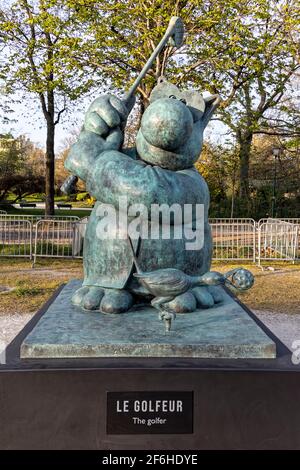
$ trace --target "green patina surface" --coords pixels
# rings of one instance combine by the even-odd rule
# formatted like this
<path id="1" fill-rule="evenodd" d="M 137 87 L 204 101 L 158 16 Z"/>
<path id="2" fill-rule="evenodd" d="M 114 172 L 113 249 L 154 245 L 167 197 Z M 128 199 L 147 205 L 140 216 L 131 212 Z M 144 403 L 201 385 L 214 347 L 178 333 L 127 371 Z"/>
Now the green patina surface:
<path id="1" fill-rule="evenodd" d="M 223 302 L 209 309 L 198 310 L 188 314 L 178 315 L 169 334 L 165 333 L 163 324 L 158 318 L 157 312 L 152 307 L 134 307 L 127 313 L 110 315 L 97 312 L 85 312 L 80 308 L 72 305 L 71 300 L 73 294 L 82 282 L 75 279 L 67 284 L 23 343 L 21 350 L 21 358 L 104 357 L 178 357 L 221 358 L 276 358 L 276 345 L 259 327 L 251 317 L 244 311 L 242 307 L 220 288 L 223 298 Z"/>
<path id="2" fill-rule="evenodd" d="M 100 305 L 102 311 L 118 313 L 129 309 L 134 301 L 132 287 L 133 256 L 127 240 L 128 227 L 121 236 L 102 237 L 99 231 L 105 221 L 103 209 L 109 207 L 117 221 L 139 204 L 143 226 L 149 234 L 155 220 L 151 212 L 154 206 L 180 207 L 182 218 L 187 204 L 194 209 L 188 223 L 170 221 L 170 237 L 163 236 L 162 221 L 157 219 L 158 236 L 143 236 L 137 256 L 141 270 L 150 272 L 157 269 L 176 268 L 189 275 L 200 275 L 208 272 L 211 264 L 212 240 L 208 220 L 209 192 L 205 179 L 192 167 L 201 152 L 204 130 L 220 101 L 216 95 L 204 99 L 200 93 L 192 90 L 181 90 L 161 77 L 150 96 L 150 103 L 142 118 L 134 150 L 123 149 L 124 131 L 131 108 L 127 102 L 111 95 L 104 95 L 95 99 L 87 111 L 83 128 L 76 143 L 72 147 L 65 163 L 66 168 L 73 174 L 85 181 L 87 190 L 97 201 L 88 222 L 84 243 L 84 285 L 88 288 L 75 294 L 74 303 L 90 310 L 98 309 Z M 192 295 L 188 311 L 195 304 L 205 306 L 214 300 L 208 293 L 202 303 Z M 108 299 L 101 296 L 103 288 L 112 290 Z M 193 237 L 200 242 L 186 248 Z M 178 227 L 182 230 L 182 237 L 177 236 Z M 118 293 L 124 291 L 122 299 Z M 108 227 L 111 234 L 115 229 Z"/>

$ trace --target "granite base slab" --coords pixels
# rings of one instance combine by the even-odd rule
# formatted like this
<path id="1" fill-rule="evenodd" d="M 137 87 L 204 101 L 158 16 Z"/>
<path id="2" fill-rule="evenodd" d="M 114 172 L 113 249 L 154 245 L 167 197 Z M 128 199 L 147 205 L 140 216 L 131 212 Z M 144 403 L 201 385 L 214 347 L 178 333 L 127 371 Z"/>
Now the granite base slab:
<path id="1" fill-rule="evenodd" d="M 187 314 L 178 315 L 169 334 L 165 332 L 163 323 L 159 320 L 157 311 L 150 307 L 136 306 L 126 313 L 115 315 L 84 311 L 71 303 L 72 294 L 81 286 L 81 281 L 73 280 L 66 285 L 21 345 L 21 358 L 81 358 L 112 357 L 179 357 L 202 358 L 276 358 L 276 345 L 248 314 L 238 302 L 222 289 L 223 302 L 209 309 L 203 309 Z"/>

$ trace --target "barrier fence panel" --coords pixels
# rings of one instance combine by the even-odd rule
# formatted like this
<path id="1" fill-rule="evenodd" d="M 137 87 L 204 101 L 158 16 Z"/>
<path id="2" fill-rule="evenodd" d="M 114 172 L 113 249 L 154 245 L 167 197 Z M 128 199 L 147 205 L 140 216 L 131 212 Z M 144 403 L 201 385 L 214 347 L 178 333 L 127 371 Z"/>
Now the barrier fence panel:
<path id="1" fill-rule="evenodd" d="M 278 219 L 268 219 L 265 221 L 260 221 L 258 235 L 258 252 L 257 256 L 258 264 L 265 260 L 288 261 L 294 262 L 297 257 L 299 260 L 299 225 Z"/>
<path id="2" fill-rule="evenodd" d="M 273 221 L 274 222 L 281 222 L 279 221 L 300 225 L 300 218 L 265 218 L 261 219 L 257 222 L 258 226 L 259 226 L 264 223 L 269 222 L 269 223 Z"/>
<path id="3" fill-rule="evenodd" d="M 262 219 L 257 223 L 252 219 L 210 219 L 213 237 L 213 260 L 238 260 L 252 262 L 279 260 L 295 261 L 300 259 L 300 219 Z M 39 257 L 77 258 L 82 257 L 83 243 L 88 217 L 80 220 L 77 216 L 43 218 L 42 216 L 15 216 L 0 214 L 0 256 L 34 257 L 34 262 Z"/>
<path id="4" fill-rule="evenodd" d="M 26 220 L 31 222 L 34 224 L 38 221 L 47 219 L 47 220 L 51 219 L 56 220 L 74 221 L 78 221 L 81 219 L 77 216 L 56 216 L 34 215 L 24 215 L 8 214 L 4 213 L 3 215 L 0 211 L 0 220 Z"/>
<path id="5" fill-rule="evenodd" d="M 34 247 L 34 264 L 37 257 L 73 258 L 82 256 L 82 251 L 83 241 L 85 222 L 77 221 L 49 219 L 38 220 L 35 226 Z"/>
<path id="6" fill-rule="evenodd" d="M 245 260 L 255 262 L 255 258 L 256 254 L 255 250 L 256 234 L 255 221 L 249 218 L 249 222 L 233 222 L 231 218 L 231 221 L 227 223 L 219 222 L 210 224 L 212 229 L 213 241 L 213 260 Z"/>
<path id="7" fill-rule="evenodd" d="M 210 224 L 234 224 L 251 224 L 254 226 L 256 225 L 256 221 L 254 219 L 250 218 L 210 218 L 209 221 Z"/>
<path id="8" fill-rule="evenodd" d="M 262 224 L 269 223 L 267 224 L 276 223 L 281 223 L 279 222 L 293 224 L 294 226 L 298 226 L 298 230 L 297 235 L 295 239 L 295 250 L 294 248 L 295 255 L 294 260 L 300 260 L 300 218 L 279 218 L 281 219 L 275 218 L 267 218 L 263 219 L 260 219 L 257 224 L 259 228 Z M 283 260 L 287 259 L 288 260 L 291 258 L 283 258 Z M 279 253 L 277 256 L 279 257 Z"/>
<path id="9" fill-rule="evenodd" d="M 87 223 L 88 221 L 88 217 L 84 218 L 79 221 L 73 223 L 73 232 L 72 251 L 72 256 L 75 257 L 82 257 L 83 245 Z"/>
<path id="10" fill-rule="evenodd" d="M 21 257 L 32 257 L 32 223 L 28 220 L 12 220 L 0 218 L 0 256 Z"/>
<path id="11" fill-rule="evenodd" d="M 35 225 L 34 248 L 34 263 L 37 257 L 66 258 L 72 258 L 80 256 L 79 243 L 79 239 L 80 233 L 77 225 L 82 225 L 77 221 L 50 219 L 43 219 L 37 221 Z M 73 252 L 75 248 L 76 254 Z"/>

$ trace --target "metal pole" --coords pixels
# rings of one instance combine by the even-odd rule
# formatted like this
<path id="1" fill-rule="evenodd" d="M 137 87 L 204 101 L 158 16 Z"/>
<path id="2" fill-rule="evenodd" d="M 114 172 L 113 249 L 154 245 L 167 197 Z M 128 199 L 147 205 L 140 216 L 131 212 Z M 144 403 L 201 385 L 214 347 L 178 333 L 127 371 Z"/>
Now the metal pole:
<path id="1" fill-rule="evenodd" d="M 182 45 L 183 41 L 184 26 L 182 21 L 179 17 L 173 16 L 170 21 L 167 29 L 163 37 L 160 42 L 157 46 L 144 66 L 142 70 L 134 82 L 127 94 L 125 95 L 124 100 L 125 104 L 129 101 L 134 94 L 140 83 L 148 71 L 152 66 L 153 62 L 172 36 L 174 36 L 173 38 L 174 46 L 178 48 Z"/>
<path id="2" fill-rule="evenodd" d="M 280 148 L 274 147 L 272 151 L 274 158 L 273 177 L 273 185 L 272 198 L 271 213 L 271 217 L 274 218 L 275 214 L 275 210 L 276 194 L 277 174 L 277 161 L 276 159 L 280 152 Z"/>

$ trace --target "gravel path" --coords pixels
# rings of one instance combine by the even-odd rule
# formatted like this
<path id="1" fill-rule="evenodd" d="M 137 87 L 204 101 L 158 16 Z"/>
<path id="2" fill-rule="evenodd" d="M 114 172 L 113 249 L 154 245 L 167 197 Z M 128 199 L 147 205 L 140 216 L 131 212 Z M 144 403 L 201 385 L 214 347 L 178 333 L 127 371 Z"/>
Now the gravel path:
<path id="1" fill-rule="evenodd" d="M 300 315 L 292 315 L 281 313 L 275 313 L 263 311 L 257 311 L 253 311 L 267 327 L 290 349 L 293 341 L 296 340 L 300 340 Z M 32 312 L 27 314 L 4 315 L 0 316 L 0 346 L 7 344 L 11 341 L 32 317 Z"/>
<path id="2" fill-rule="evenodd" d="M 290 350 L 292 345 L 293 341 L 300 340 L 300 314 L 296 314 L 292 315 L 283 313 L 276 313 L 264 311 L 259 311 L 255 310 L 254 312 L 259 318 Z"/>
<path id="3" fill-rule="evenodd" d="M 29 313 L 20 315 L 22 314 L 0 315 L 0 345 L 2 350 L 4 345 L 9 344 L 12 340 L 33 316 L 33 313 Z"/>

